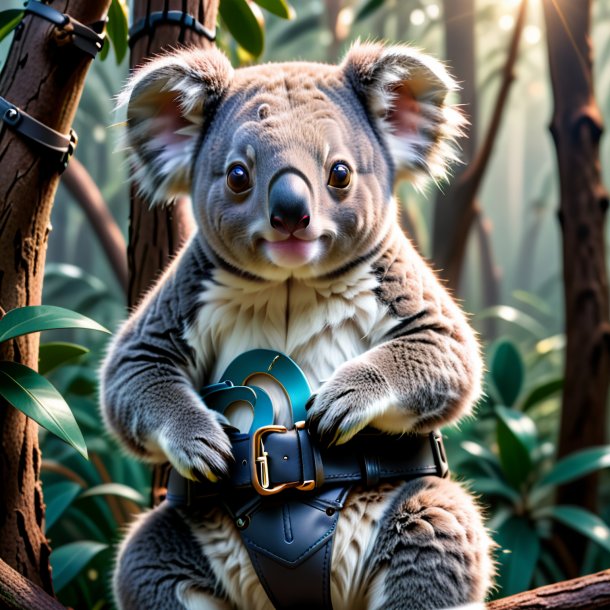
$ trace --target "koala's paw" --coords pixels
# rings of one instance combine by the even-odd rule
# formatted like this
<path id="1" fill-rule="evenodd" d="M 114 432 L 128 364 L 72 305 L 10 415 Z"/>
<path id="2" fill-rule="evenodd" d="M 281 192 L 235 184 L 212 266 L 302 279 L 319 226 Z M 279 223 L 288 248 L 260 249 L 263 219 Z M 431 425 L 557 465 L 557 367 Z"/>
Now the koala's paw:
<path id="1" fill-rule="evenodd" d="M 324 444 L 343 444 L 385 412 L 396 399 L 385 377 L 377 367 L 362 361 L 344 363 L 309 401 L 307 422 L 311 434 L 318 437 Z"/>
<path id="2" fill-rule="evenodd" d="M 168 422 L 160 436 L 159 444 L 173 467 L 183 476 L 192 480 L 198 480 L 207 479 L 214 482 L 228 475 L 230 466 L 233 459 L 231 444 L 225 432 L 214 417 L 202 409 L 186 421 L 181 419 L 176 421 Z"/>

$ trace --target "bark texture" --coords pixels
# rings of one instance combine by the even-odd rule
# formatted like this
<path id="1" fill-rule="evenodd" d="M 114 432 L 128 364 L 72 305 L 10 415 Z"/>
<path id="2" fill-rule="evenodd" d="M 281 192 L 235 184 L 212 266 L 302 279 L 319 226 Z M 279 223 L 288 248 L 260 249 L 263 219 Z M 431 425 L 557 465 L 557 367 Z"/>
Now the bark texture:
<path id="1" fill-rule="evenodd" d="M 20 306 L 40 304 L 44 265 L 52 204 L 59 178 L 57 159 L 49 160 L 42 152 L 0 122 L 0 313 Z M 50 549 L 44 534 L 44 505 L 39 477 L 40 463 L 36 424 L 6 403 L 0 401 L 0 487 L 0 558 L 33 582 L 52 592 L 49 562 Z M 59 48 L 52 37 L 53 24 L 38 17 L 28 14 L 13 42 L 0 78 L 0 95 L 55 130 L 68 134 L 77 107 L 91 58 L 68 45 Z M 50 3 L 52 7 L 86 24 L 102 19 L 111 0 L 58 0 Z M 0 345 L 0 360 L 13 360 L 37 368 L 39 335 L 28 335 Z"/>
<path id="2" fill-rule="evenodd" d="M 133 309 L 154 283 L 168 263 L 184 243 L 195 228 L 188 199 L 184 198 L 170 206 L 151 208 L 149 202 L 139 196 L 137 184 L 133 184 L 130 217 L 128 252 L 129 282 L 128 291 L 128 304 Z M 212 42 L 179 25 L 165 24 L 157 27 L 153 32 L 136 40 L 131 50 L 130 65 L 132 69 L 155 55 L 179 46 L 193 46 L 204 47 L 213 46 Z M 134 23 L 155 11 L 181 10 L 193 15 L 209 30 L 215 31 L 219 0 L 134 0 Z M 152 502 L 155 506 L 164 498 L 168 472 L 167 466 L 154 467 L 152 486 Z"/>
<path id="3" fill-rule="evenodd" d="M 0 559 L 0 607 L 4 610 L 66 610 L 64 606 L 42 589 L 14 570 Z"/>
<path id="4" fill-rule="evenodd" d="M 589 610 L 610 608 L 610 569 L 601 572 L 583 577 L 557 583 L 498 600 L 487 604 L 487 610 L 557 610 L 576 609 Z"/>
<path id="5" fill-rule="evenodd" d="M 150 204 L 137 194 L 137 185 L 133 185 L 130 219 L 128 253 L 129 275 L 128 302 L 130 307 L 134 307 L 140 300 L 158 277 L 169 261 L 192 232 L 193 228 L 188 201 L 183 199 L 170 206 L 150 209 Z M 153 56 L 181 45 L 207 47 L 214 43 L 179 25 L 165 24 L 159 26 L 149 35 L 144 35 L 136 41 L 132 48 L 130 58 L 130 67 L 134 68 Z M 185 11 L 197 18 L 208 29 L 215 31 L 218 5 L 218 0 L 134 0 L 134 23 L 155 11 L 174 10 Z"/>
<path id="6" fill-rule="evenodd" d="M 599 143 L 602 132 L 602 119 L 594 98 L 591 49 L 589 34 L 591 1 L 555 0 L 543 3 L 546 23 L 550 71 L 555 105 L 550 128 L 556 147 L 560 184 L 560 205 L 558 214 L 563 236 L 563 263 L 566 339 L 565 372 L 558 455 L 562 457 L 580 449 L 605 443 L 606 403 L 610 370 L 610 325 L 604 230 L 608 198 L 601 181 L 599 151 Z M 575 504 L 596 512 L 598 497 L 596 476 L 590 476 L 564 486 L 559 493 L 560 503 Z M 560 537 L 577 561 L 585 547 L 582 538 L 567 529 Z"/>

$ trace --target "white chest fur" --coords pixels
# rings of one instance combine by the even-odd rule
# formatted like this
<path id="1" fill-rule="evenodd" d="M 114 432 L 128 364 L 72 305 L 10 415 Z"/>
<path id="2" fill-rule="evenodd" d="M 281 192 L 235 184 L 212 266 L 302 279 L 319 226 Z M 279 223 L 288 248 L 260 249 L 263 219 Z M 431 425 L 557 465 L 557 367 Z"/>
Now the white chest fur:
<path id="1" fill-rule="evenodd" d="M 279 283 L 246 280 L 218 269 L 211 280 L 206 281 L 201 297 L 201 306 L 195 322 L 186 332 L 186 339 L 197 355 L 197 371 L 192 371 L 196 380 L 200 384 L 217 382 L 229 363 L 240 354 L 250 349 L 263 348 L 278 350 L 292 357 L 305 373 L 313 391 L 344 362 L 359 355 L 376 343 L 387 329 L 383 321 L 387 316 L 385 308 L 379 303 L 373 291 L 377 282 L 369 269 L 361 267 L 339 281 L 313 281 L 291 280 Z"/>

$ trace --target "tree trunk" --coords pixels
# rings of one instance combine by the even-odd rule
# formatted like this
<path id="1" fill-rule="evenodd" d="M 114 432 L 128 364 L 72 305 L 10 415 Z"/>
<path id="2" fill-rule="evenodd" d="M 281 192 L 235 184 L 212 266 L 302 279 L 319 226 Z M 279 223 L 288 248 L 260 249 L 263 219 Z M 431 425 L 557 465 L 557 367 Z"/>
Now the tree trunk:
<path id="1" fill-rule="evenodd" d="M 132 187 L 128 253 L 129 277 L 128 303 L 131 308 L 135 307 L 150 288 L 171 259 L 175 255 L 195 228 L 188 199 L 182 198 L 171 206 L 151 208 L 149 202 L 139 197 L 135 183 Z M 164 24 L 157 27 L 153 32 L 138 39 L 132 47 L 130 62 L 132 69 L 154 55 L 181 45 L 205 47 L 212 46 L 212 42 L 179 25 Z M 185 11 L 195 17 L 209 30 L 215 31 L 219 0 L 135 0 L 133 22 L 137 23 L 141 19 L 155 11 L 176 10 Z M 168 471 L 166 467 L 155 467 L 152 485 L 152 502 L 155 506 L 164 497 Z"/>
<path id="2" fill-rule="evenodd" d="M 3 312 L 22 306 L 40 304 L 51 208 L 59 178 L 57 158 L 51 159 L 1 122 L 0 127 L 0 157 L 2 176 L 0 180 L 0 307 Z M 0 555 L 7 564 L 47 591 L 52 592 L 49 558 L 50 549 L 44 533 L 44 504 L 39 476 L 40 460 L 37 437 L 38 426 L 8 404 L 0 401 L 0 487 Z M 51 37 L 54 25 L 34 15 L 26 15 L 20 34 L 15 38 L 0 77 L 0 95 L 48 126 L 64 134 L 68 133 L 78 104 L 91 58 L 69 45 L 58 47 Z M 28 335 L 0 345 L 0 360 L 13 360 L 37 369 L 39 335 Z M 59 0 L 51 3 L 53 8 L 65 13 L 68 3 L 70 16 L 85 24 L 101 20 L 111 0 Z"/>
<path id="3" fill-rule="evenodd" d="M 137 195 L 137 185 L 133 185 L 130 219 L 128 252 L 129 278 L 128 303 L 133 308 L 147 292 L 170 260 L 192 232 L 193 228 L 188 199 L 182 199 L 171 206 L 150 208 L 150 203 Z M 206 47 L 214 44 L 190 30 L 174 24 L 164 24 L 156 27 L 153 32 L 138 39 L 133 46 L 130 57 L 130 65 L 133 69 L 152 56 L 181 45 L 188 45 Z M 156 11 L 175 10 L 185 11 L 196 18 L 211 31 L 215 30 L 218 5 L 218 0 L 134 0 L 133 23 Z"/>
<path id="4" fill-rule="evenodd" d="M 605 443 L 606 403 L 610 370 L 610 324 L 604 231 L 608 197 L 601 184 L 599 149 L 602 126 L 601 115 L 594 99 L 591 51 L 589 34 L 591 1 L 554 0 L 543 4 L 547 31 L 549 63 L 555 106 L 550 128 L 556 147 L 560 184 L 560 206 L 558 214 L 563 236 L 563 250 L 566 340 L 565 373 L 558 453 L 562 457 L 580 449 Z M 559 493 L 559 502 L 575 504 L 596 512 L 598 496 L 597 477 L 590 476 L 564 486 Z M 580 559 L 584 550 L 584 539 L 566 528 L 560 536 L 576 560 Z"/>
<path id="5" fill-rule="evenodd" d="M 476 197 L 490 158 L 514 78 L 514 68 L 517 58 L 520 39 L 524 24 L 527 7 L 527 0 L 521 1 L 502 76 L 502 80 L 490 122 L 480 146 L 477 146 L 476 155 L 472 148 L 467 149 L 473 157 L 467 159 L 468 165 L 451 184 L 442 202 L 438 201 L 435 210 L 433 234 L 433 259 L 435 266 L 450 288 L 457 291 L 471 227 L 480 212 L 476 204 Z M 460 56 L 460 44 L 464 44 L 462 37 L 474 36 L 470 33 L 453 31 L 453 27 L 447 26 L 447 47 L 448 57 L 453 61 L 453 57 L 448 53 L 456 53 L 455 60 Z M 468 3 L 448 0 L 445 4 L 446 20 L 451 17 L 458 4 L 463 5 L 463 10 L 459 11 L 452 17 L 455 24 L 462 21 L 466 24 L 466 16 L 473 14 L 468 11 Z M 470 71 L 465 62 L 461 69 Z M 465 78 L 458 70 L 457 75 L 459 79 Z M 469 147 L 476 143 L 471 136 Z M 475 9 L 471 5 L 470 12 Z M 470 79 L 475 80 L 471 74 Z"/>

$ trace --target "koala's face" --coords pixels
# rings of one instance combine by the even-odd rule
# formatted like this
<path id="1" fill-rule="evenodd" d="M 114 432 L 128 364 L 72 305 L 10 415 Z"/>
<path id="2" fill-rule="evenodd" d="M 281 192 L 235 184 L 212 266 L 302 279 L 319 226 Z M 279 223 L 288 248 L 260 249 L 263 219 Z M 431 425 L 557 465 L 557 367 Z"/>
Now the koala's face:
<path id="1" fill-rule="evenodd" d="M 185 190 L 190 192 L 200 232 L 214 254 L 235 269 L 268 279 L 320 277 L 335 274 L 358 258 L 374 252 L 397 219 L 392 192 L 396 173 L 413 178 L 420 172 L 440 176 L 451 152 L 445 141 L 452 139 L 460 123 L 459 115 L 445 104 L 445 95 L 453 83 L 439 63 L 406 47 L 367 45 L 353 48 L 342 66 L 305 63 L 270 64 L 233 71 L 219 52 L 182 52 L 151 63 L 133 78 L 125 94 L 129 96 L 128 135 L 142 189 L 155 199 L 166 200 Z"/>

